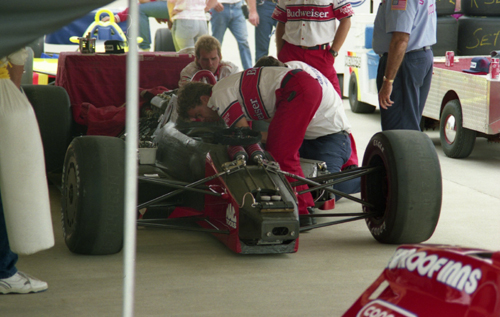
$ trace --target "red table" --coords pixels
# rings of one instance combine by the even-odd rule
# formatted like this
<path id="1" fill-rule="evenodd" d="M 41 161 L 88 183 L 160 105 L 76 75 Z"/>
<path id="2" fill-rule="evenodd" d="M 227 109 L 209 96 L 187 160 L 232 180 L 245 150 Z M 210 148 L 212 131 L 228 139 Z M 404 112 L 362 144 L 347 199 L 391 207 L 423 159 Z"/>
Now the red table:
<path id="1" fill-rule="evenodd" d="M 62 52 L 59 57 L 55 85 L 65 88 L 69 95 L 72 106 L 78 106 L 85 102 L 91 103 L 97 107 L 112 106 L 120 106 L 125 102 L 126 94 L 126 54 L 82 54 L 78 52 Z M 172 52 L 139 52 L 139 87 L 147 89 L 162 86 L 171 89 L 177 88 L 181 70 L 189 63 L 194 60 L 194 56 L 187 54 L 179 54 Z"/>

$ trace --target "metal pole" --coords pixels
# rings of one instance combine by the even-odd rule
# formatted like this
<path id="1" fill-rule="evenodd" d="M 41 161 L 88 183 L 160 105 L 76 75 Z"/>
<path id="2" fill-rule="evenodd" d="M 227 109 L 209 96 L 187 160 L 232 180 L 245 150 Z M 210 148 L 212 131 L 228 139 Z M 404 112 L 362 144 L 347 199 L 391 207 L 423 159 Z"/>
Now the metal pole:
<path id="1" fill-rule="evenodd" d="M 129 17 L 128 44 L 129 50 L 127 55 L 126 72 L 127 76 L 126 83 L 126 103 L 127 107 L 126 116 L 125 173 L 125 205 L 124 238 L 124 276 L 123 299 L 123 316 L 134 316 L 135 267 L 136 247 L 136 230 L 137 184 L 138 166 L 137 168 L 138 134 L 138 86 L 139 70 L 137 40 L 139 27 L 138 20 L 138 5 L 136 0 L 129 0 Z"/>

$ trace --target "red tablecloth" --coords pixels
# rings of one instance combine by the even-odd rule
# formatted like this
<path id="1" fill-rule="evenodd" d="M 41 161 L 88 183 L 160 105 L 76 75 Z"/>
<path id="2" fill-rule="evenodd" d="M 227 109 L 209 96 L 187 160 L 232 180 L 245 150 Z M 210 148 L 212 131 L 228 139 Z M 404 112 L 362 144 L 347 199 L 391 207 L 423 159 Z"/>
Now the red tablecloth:
<path id="1" fill-rule="evenodd" d="M 65 88 L 69 95 L 72 106 L 78 106 L 85 102 L 90 103 L 97 107 L 112 106 L 121 106 L 126 100 L 126 54 L 82 54 L 78 52 L 62 52 L 59 57 L 55 85 Z M 139 71 L 140 75 L 139 84 L 140 88 L 148 89 L 161 86 L 171 89 L 177 88 L 181 70 L 189 63 L 194 60 L 194 55 L 181 54 L 170 52 L 139 52 Z"/>

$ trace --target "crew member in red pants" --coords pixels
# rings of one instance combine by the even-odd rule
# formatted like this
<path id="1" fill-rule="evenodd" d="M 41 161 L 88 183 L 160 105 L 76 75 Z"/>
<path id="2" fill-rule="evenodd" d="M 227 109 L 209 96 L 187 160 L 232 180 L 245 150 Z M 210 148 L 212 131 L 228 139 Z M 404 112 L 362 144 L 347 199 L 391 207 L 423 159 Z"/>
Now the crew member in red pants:
<path id="1" fill-rule="evenodd" d="M 213 86 L 205 83 L 188 83 L 178 91 L 178 113 L 180 117 L 210 121 L 218 121 L 222 117 L 229 127 L 247 127 L 249 121 L 260 120 L 270 121 L 266 148 L 280 165 L 281 169 L 300 176 L 304 176 L 299 161 L 299 149 L 308 130 L 321 130 L 324 136 L 349 131 L 350 127 L 342 107 L 327 111 L 335 105 L 324 97 L 321 85 L 306 72 L 299 69 L 293 70 L 282 67 L 264 67 L 248 69 L 240 73 L 234 74 L 221 80 Z M 315 205 L 311 195 L 308 193 L 298 196 L 299 206 L 299 214 L 308 214 L 307 208 Z M 317 112 L 322 118 L 325 113 L 331 116 L 331 120 L 313 120 Z M 338 121 L 339 125 L 331 124 Z M 297 192 L 303 189 L 297 187 Z"/>

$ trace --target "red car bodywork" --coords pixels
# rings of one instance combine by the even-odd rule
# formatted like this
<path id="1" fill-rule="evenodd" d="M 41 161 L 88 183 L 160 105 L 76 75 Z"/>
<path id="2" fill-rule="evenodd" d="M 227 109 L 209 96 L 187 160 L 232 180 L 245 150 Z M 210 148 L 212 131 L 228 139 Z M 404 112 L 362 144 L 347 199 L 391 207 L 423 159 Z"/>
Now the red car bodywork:
<path id="1" fill-rule="evenodd" d="M 381 275 L 359 298 L 343 316 L 348 317 L 390 317 L 409 316 L 441 317 L 445 316 L 462 317 L 500 317 L 500 253 L 477 249 L 472 249 L 449 246 L 429 245 L 403 245 L 398 248 Z"/>

